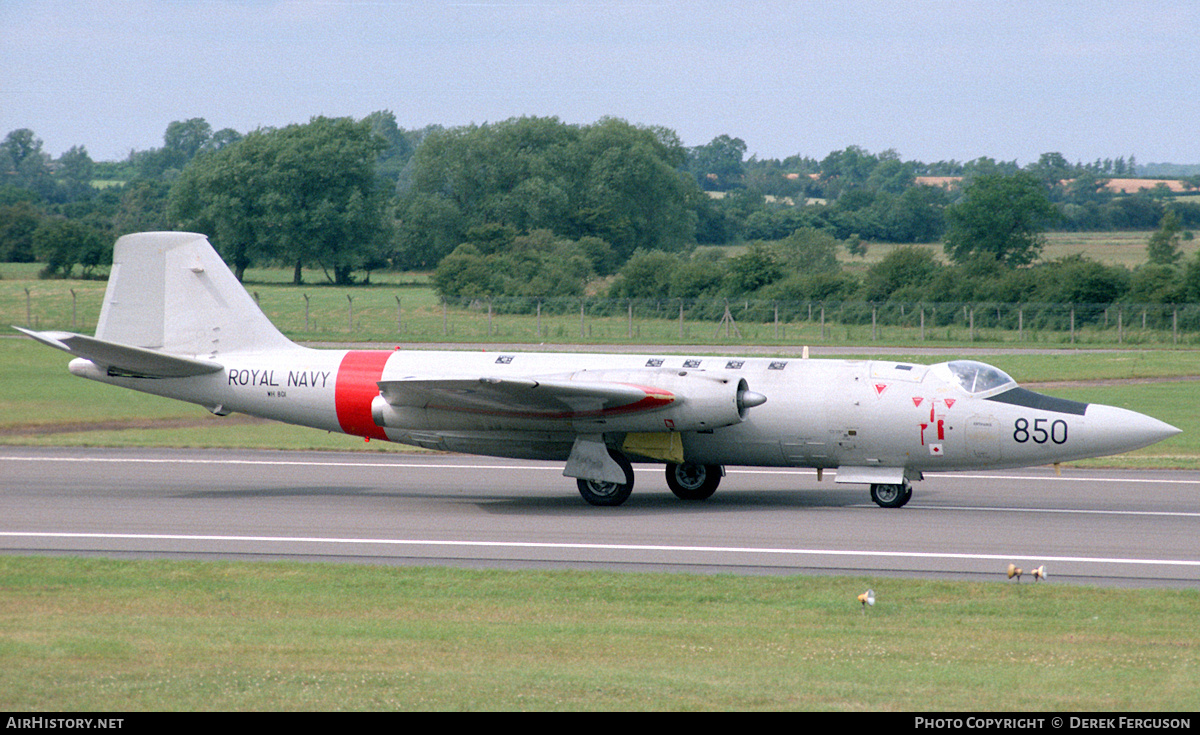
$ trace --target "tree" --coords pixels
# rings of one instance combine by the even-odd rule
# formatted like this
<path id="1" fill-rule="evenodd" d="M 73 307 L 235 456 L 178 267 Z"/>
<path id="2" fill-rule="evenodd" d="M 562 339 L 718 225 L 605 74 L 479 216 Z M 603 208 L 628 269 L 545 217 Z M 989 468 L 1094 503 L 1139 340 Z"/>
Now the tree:
<path id="1" fill-rule="evenodd" d="M 694 240 L 697 219 L 693 209 L 695 184 L 679 171 L 686 158 L 682 147 L 671 131 L 641 127 L 610 118 L 588 126 L 567 125 L 554 118 L 525 118 L 432 132 L 426 137 L 412 158 L 412 186 L 406 190 L 401 204 L 402 220 L 400 247 L 404 261 L 434 263 L 462 240 L 467 229 L 492 222 L 507 225 L 523 233 L 543 229 L 574 240 L 590 236 L 608 242 L 617 258 L 625 261 L 637 248 L 679 250 Z M 406 224 L 413 221 L 426 224 L 419 228 Z"/>
<path id="2" fill-rule="evenodd" d="M 784 277 L 787 272 L 778 249 L 762 242 L 753 242 L 743 253 L 728 259 L 728 272 L 725 279 L 727 293 L 733 296 L 743 296 L 754 292 Z"/>
<path id="3" fill-rule="evenodd" d="M 43 196 L 47 195 L 52 187 L 49 165 L 49 157 L 42 149 L 43 143 L 30 129 L 19 129 L 10 132 L 0 145 L 0 184 L 9 184 L 34 191 Z"/>
<path id="4" fill-rule="evenodd" d="M 609 291 L 610 296 L 616 298 L 660 298 L 669 292 L 674 273 L 680 262 L 679 256 L 659 251 L 637 251 L 622 267 Z"/>
<path id="5" fill-rule="evenodd" d="M 77 221 L 57 217 L 43 220 L 32 235 L 33 248 L 38 257 L 45 265 L 40 275 L 44 278 L 53 277 L 69 278 L 76 264 L 81 265 L 85 279 L 91 277 L 95 268 L 111 261 L 112 251 L 111 241 L 105 235 Z"/>
<path id="6" fill-rule="evenodd" d="M 906 246 L 893 250 L 877 263 L 868 268 L 864 281 L 863 297 L 868 301 L 887 301 L 895 295 L 897 300 L 916 301 L 928 298 L 932 284 L 944 268 L 936 259 L 932 251 L 926 247 Z"/>
<path id="7" fill-rule="evenodd" d="M 169 123 L 164 134 L 164 147 L 142 151 L 131 154 L 132 161 L 139 177 L 146 179 L 173 179 L 192 160 L 202 151 L 212 149 L 213 133 L 210 125 L 202 118 L 193 118 L 183 121 L 174 121 Z M 231 131 L 221 131 L 225 136 Z"/>
<path id="8" fill-rule="evenodd" d="M 745 142 L 739 138 L 733 138 L 728 135 L 720 135 L 705 145 L 691 149 L 689 156 L 689 169 L 695 177 L 698 185 L 705 190 L 724 191 L 736 186 L 743 186 L 746 175 L 745 167 L 743 161 L 747 148 Z"/>
<path id="9" fill-rule="evenodd" d="M 170 215 L 185 226 L 207 232 L 241 278 L 246 267 L 256 260 L 278 259 L 294 265 L 294 282 L 300 283 L 302 266 L 319 264 L 336 284 L 350 283 L 352 272 L 376 261 L 390 234 L 372 163 L 387 144 L 372 133 L 370 124 L 349 119 L 315 118 L 307 124 L 255 132 L 219 150 L 198 156 L 184 171 L 171 193 Z"/>
<path id="10" fill-rule="evenodd" d="M 1175 265 L 1181 257 L 1180 243 L 1182 238 L 1183 228 L 1178 214 L 1173 209 L 1167 209 L 1161 219 L 1159 229 L 1150 235 L 1147 245 L 1148 262 L 1152 264 L 1167 265 Z"/>
<path id="11" fill-rule="evenodd" d="M 839 241 L 826 231 L 807 227 L 797 229 L 789 236 L 779 243 L 780 253 L 783 262 L 791 269 L 806 273 L 832 273 L 841 269 L 836 256 L 839 248 Z"/>
<path id="12" fill-rule="evenodd" d="M 86 148 L 82 146 L 73 146 L 58 159 L 58 168 L 54 177 L 60 181 L 63 193 L 69 201 L 88 198 L 95 193 L 92 183 L 95 172 L 95 165 L 87 152 Z"/>
<path id="13" fill-rule="evenodd" d="M 10 205 L 0 205 L 0 262 L 32 262 L 35 258 L 33 236 L 44 216 L 29 201 L 20 201 Z"/>
<path id="14" fill-rule="evenodd" d="M 828 196 L 835 196 L 843 191 L 864 186 L 879 162 L 879 157 L 858 146 L 850 146 L 843 150 L 832 152 L 820 163 L 822 181 L 826 182 Z"/>
<path id="15" fill-rule="evenodd" d="M 1044 185 L 1032 174 L 1021 172 L 1013 175 L 992 174 L 980 176 L 964 189 L 962 200 L 946 208 L 947 229 L 944 239 L 945 252 L 953 262 L 962 263 L 975 253 L 990 253 L 998 261 L 1010 266 L 1028 265 L 1038 257 L 1044 244 L 1044 232 L 1049 223 L 1058 218 L 1058 211 L 1049 200 Z"/>
<path id="16" fill-rule="evenodd" d="M 595 275 L 586 244 L 557 236 L 543 229 L 524 235 L 515 235 L 509 227 L 490 225 L 474 229 L 468 234 L 472 239 L 460 245 L 439 263 L 434 275 L 434 284 L 441 295 L 447 297 L 479 298 L 493 296 L 570 297 L 583 295 L 585 284 Z"/>

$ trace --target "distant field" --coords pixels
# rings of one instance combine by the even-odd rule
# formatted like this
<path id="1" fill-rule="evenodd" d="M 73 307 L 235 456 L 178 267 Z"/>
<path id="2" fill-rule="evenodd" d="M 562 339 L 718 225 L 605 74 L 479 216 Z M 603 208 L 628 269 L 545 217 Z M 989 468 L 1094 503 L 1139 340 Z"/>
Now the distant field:
<path id="1" fill-rule="evenodd" d="M 1147 262 L 1146 247 L 1151 231 L 1086 233 L 1052 232 L 1047 234 L 1047 245 L 1042 254 L 1042 260 L 1055 260 L 1063 257 L 1080 254 L 1090 259 L 1110 265 L 1120 265 L 1131 269 Z M 869 243 L 866 258 L 855 257 L 843 252 L 838 257 L 846 266 L 856 269 L 878 262 L 894 249 L 911 246 L 889 243 Z M 1182 242 L 1182 249 L 1185 258 L 1193 257 L 1200 248 L 1200 239 Z M 915 246 L 929 248 L 942 262 L 947 262 L 941 243 L 934 243 Z"/>

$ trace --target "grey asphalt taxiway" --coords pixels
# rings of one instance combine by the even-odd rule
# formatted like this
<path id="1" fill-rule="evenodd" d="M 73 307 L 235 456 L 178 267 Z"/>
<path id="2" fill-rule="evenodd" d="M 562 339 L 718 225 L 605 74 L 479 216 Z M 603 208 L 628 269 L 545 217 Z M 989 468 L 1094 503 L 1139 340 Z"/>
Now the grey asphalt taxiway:
<path id="1" fill-rule="evenodd" d="M 142 450 L 0 447 L 0 553 L 100 555 L 127 558 L 284 559 L 516 568 L 568 568 L 741 573 L 842 574 L 986 580 L 1035 585 L 1028 571 L 1044 564 L 1049 582 L 1200 588 L 1200 472 L 1064 469 L 1059 477 L 1051 468 L 937 475 L 915 484 L 913 500 L 903 509 L 880 509 L 870 502 L 865 486 L 835 485 L 829 472 L 820 483 L 814 470 L 731 468 L 714 497 L 702 502 L 680 502 L 666 488 L 661 465 L 636 465 L 635 493 L 621 508 L 597 508 L 585 504 L 559 464 L 428 454 L 253 452 L 230 450 Z M 1007 580 L 1004 571 L 1010 563 L 1027 570 L 1021 579 Z"/>

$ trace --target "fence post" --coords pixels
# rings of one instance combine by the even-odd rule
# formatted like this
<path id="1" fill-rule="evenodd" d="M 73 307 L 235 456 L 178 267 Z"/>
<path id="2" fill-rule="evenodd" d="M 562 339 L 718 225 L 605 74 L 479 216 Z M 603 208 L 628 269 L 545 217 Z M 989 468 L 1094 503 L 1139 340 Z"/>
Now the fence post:
<path id="1" fill-rule="evenodd" d="M 585 309 L 585 304 L 584 300 L 581 300 L 580 313 L 580 338 L 585 339 L 584 313 Z"/>
<path id="2" fill-rule="evenodd" d="M 779 313 L 778 304 L 776 301 L 774 304 L 774 337 L 777 341 L 779 338 Z"/>
<path id="3" fill-rule="evenodd" d="M 1023 307 L 1018 307 L 1018 341 L 1023 341 Z"/>
<path id="4" fill-rule="evenodd" d="M 923 342 L 925 341 L 925 310 L 923 304 L 920 309 L 920 341 Z"/>
<path id="5" fill-rule="evenodd" d="M 1178 307 L 1176 306 L 1173 311 L 1173 344 L 1178 345 Z"/>
<path id="6" fill-rule="evenodd" d="M 872 303 L 872 341 L 877 341 L 877 307 Z"/>
<path id="7" fill-rule="evenodd" d="M 310 298 L 308 294 L 304 294 L 303 296 L 305 303 L 305 332 L 310 332 Z"/>
<path id="8" fill-rule="evenodd" d="M 821 338 L 823 341 L 826 337 L 825 318 L 825 305 L 822 303 L 820 311 Z"/>
<path id="9" fill-rule="evenodd" d="M 346 297 L 348 300 L 348 315 L 349 313 L 348 329 L 352 334 L 354 330 L 353 321 L 353 299 L 351 295 L 347 293 Z"/>
<path id="10" fill-rule="evenodd" d="M 628 306 L 627 335 L 629 340 L 633 340 L 633 300 L 630 298 Z"/>
<path id="11" fill-rule="evenodd" d="M 443 335 L 448 337 L 448 314 L 447 301 L 444 296 L 442 300 L 443 314 Z"/>
<path id="12" fill-rule="evenodd" d="M 32 328 L 31 301 L 31 293 L 29 287 L 25 287 L 24 289 L 26 296 L 27 315 L 26 324 L 26 328 Z"/>
<path id="13" fill-rule="evenodd" d="M 488 306 L 488 336 L 490 340 L 493 334 L 493 304 L 492 299 L 493 298 L 489 297 Z"/>
<path id="14" fill-rule="evenodd" d="M 975 311 L 973 307 L 969 311 L 969 341 L 974 343 L 975 339 L 975 334 L 974 317 Z"/>
<path id="15" fill-rule="evenodd" d="M 542 331 L 541 326 L 541 307 L 542 303 L 540 299 L 537 302 L 537 310 L 536 333 L 536 337 L 540 340 Z"/>
<path id="16" fill-rule="evenodd" d="M 397 332 L 398 334 L 402 332 L 402 309 L 401 298 L 398 296 L 394 296 L 397 304 Z"/>
<path id="17" fill-rule="evenodd" d="M 1123 344 L 1123 307 L 1118 305 L 1118 314 L 1117 318 L 1118 326 L 1118 344 Z"/>
<path id="18" fill-rule="evenodd" d="M 1071 344 L 1075 344 L 1076 339 L 1075 334 L 1075 311 L 1073 303 L 1070 310 L 1070 336 Z"/>
<path id="19" fill-rule="evenodd" d="M 77 296 L 76 291 L 72 288 L 70 291 L 72 298 L 72 331 L 77 331 Z"/>
<path id="20" fill-rule="evenodd" d="M 682 298 L 680 302 L 679 313 L 679 339 L 682 341 L 684 338 L 684 306 Z"/>

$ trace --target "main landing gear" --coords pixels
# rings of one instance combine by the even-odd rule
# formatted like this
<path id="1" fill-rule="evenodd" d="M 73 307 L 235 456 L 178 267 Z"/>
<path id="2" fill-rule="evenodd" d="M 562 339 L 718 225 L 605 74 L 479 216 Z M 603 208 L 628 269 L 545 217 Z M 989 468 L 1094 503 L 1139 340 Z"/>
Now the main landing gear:
<path id="1" fill-rule="evenodd" d="M 899 508 L 903 506 L 912 498 L 912 487 L 907 481 L 901 484 L 871 484 L 870 489 L 871 498 L 878 506 L 886 508 Z"/>
<path id="2" fill-rule="evenodd" d="M 711 497 L 716 490 L 724 473 L 722 465 L 704 465 L 689 463 L 678 464 L 668 463 L 666 469 L 667 484 L 675 496 L 683 500 L 703 500 Z M 594 506 L 619 506 L 627 500 L 633 490 L 634 476 L 630 461 L 622 453 L 610 450 L 609 455 L 621 468 L 626 479 L 625 483 L 614 483 L 582 479 L 577 479 L 578 490 L 585 501 Z"/>
<path id="3" fill-rule="evenodd" d="M 723 475 L 723 468 L 719 465 L 704 465 L 689 463 L 678 464 L 668 463 L 666 467 L 666 479 L 668 486 L 676 497 L 683 500 L 703 500 L 711 497 L 716 490 Z"/>
<path id="4" fill-rule="evenodd" d="M 586 502 L 595 506 L 618 506 L 625 502 L 632 492 L 634 481 L 634 475 L 631 463 L 623 454 L 609 449 L 609 456 L 619 465 L 625 476 L 625 483 L 614 483 L 581 479 L 577 479 L 577 486 L 581 495 Z"/>

